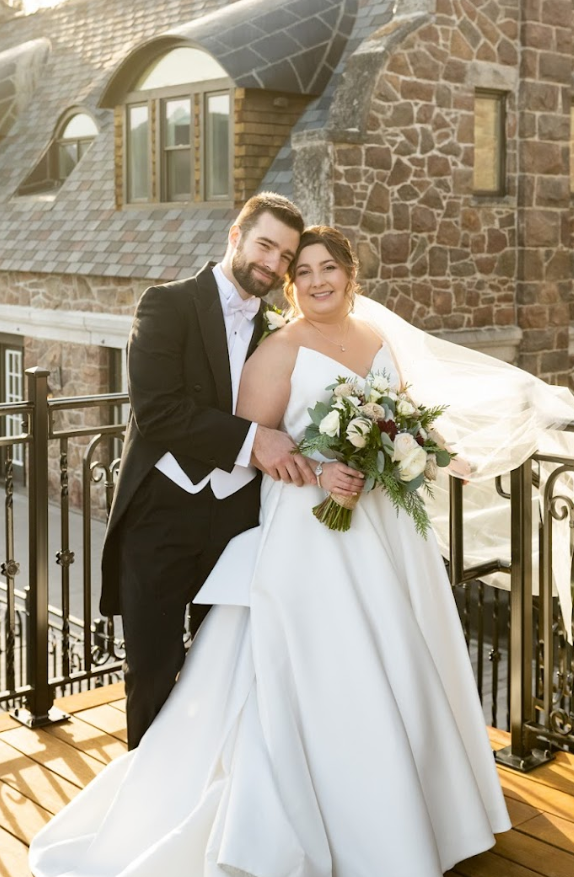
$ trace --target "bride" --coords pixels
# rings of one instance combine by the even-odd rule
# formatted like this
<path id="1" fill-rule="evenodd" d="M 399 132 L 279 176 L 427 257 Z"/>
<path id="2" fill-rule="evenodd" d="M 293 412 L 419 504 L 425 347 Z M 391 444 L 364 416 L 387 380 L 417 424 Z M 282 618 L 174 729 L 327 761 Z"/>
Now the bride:
<path id="1" fill-rule="evenodd" d="M 413 521 L 377 489 L 360 497 L 349 532 L 333 532 L 310 513 L 327 491 L 346 489 L 342 465 L 323 460 L 317 486 L 299 487 L 263 478 L 260 526 L 233 539 L 195 601 L 217 604 L 202 625 L 170 698 L 137 749 L 117 759 L 39 833 L 31 845 L 30 862 L 35 877 L 165 877 L 438 877 L 458 862 L 494 845 L 493 833 L 510 829 L 457 612 L 436 541 L 418 536 Z M 411 355 L 354 312 L 356 264 L 348 241 L 336 229 L 317 227 L 305 231 L 285 289 L 296 318 L 262 343 L 244 367 L 238 414 L 269 427 L 281 426 L 299 440 L 309 420 L 308 408 L 331 394 L 325 389 L 340 376 L 351 377 L 384 370 L 396 387 L 403 381 L 402 364 Z"/>

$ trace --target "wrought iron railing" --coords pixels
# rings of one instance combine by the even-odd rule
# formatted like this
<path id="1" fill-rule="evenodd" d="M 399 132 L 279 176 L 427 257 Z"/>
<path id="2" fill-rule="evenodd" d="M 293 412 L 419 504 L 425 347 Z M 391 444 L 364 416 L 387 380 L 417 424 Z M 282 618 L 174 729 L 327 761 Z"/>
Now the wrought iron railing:
<path id="1" fill-rule="evenodd" d="M 121 671 L 122 635 L 112 619 L 92 618 L 92 531 L 94 519 L 104 519 L 111 502 L 119 460 L 117 451 L 124 431 L 119 415 L 128 398 L 121 394 L 52 399 L 48 396 L 47 371 L 37 368 L 27 370 L 27 401 L 14 405 L 0 405 L 0 418 L 16 414 L 24 419 L 20 435 L 0 435 L 0 449 L 4 449 L 5 559 L 0 568 L 6 584 L 0 591 L 0 707 L 11 707 L 16 717 L 32 727 L 66 718 L 53 707 L 55 694 L 102 683 Z M 574 534 L 574 506 L 560 484 L 574 477 L 574 459 L 539 454 L 511 473 L 508 492 L 498 481 L 497 490 L 510 503 L 511 539 L 508 559 L 495 558 L 467 568 L 464 561 L 464 489 L 459 479 L 450 479 L 450 529 L 448 570 L 486 715 L 491 724 L 511 730 L 511 745 L 497 757 L 524 771 L 539 764 L 553 747 L 574 749 L 573 653 L 558 606 L 552 583 L 552 548 L 555 523 L 567 521 Z M 14 586 L 23 563 L 15 555 L 13 449 L 24 445 L 27 458 L 28 542 L 27 580 L 19 591 Z M 82 506 L 82 612 L 76 617 L 70 610 L 70 571 L 77 555 L 69 533 L 73 504 Z M 48 509 L 54 499 L 59 505 L 59 546 L 55 558 L 59 571 L 59 607 L 49 605 Z M 538 470 L 541 464 L 549 469 L 541 490 L 539 590 L 532 595 L 532 490 L 538 488 Z M 508 591 L 485 585 L 480 579 L 496 571 L 509 577 Z"/>
<path id="2" fill-rule="evenodd" d="M 92 518 L 99 513 L 105 516 L 113 491 L 113 479 L 118 463 L 111 455 L 110 442 L 121 440 L 124 426 L 116 421 L 118 408 L 129 400 L 121 394 L 49 399 L 46 369 L 34 368 L 26 371 L 28 401 L 15 405 L 0 405 L 0 416 L 19 414 L 23 419 L 21 434 L 0 437 L 0 447 L 5 449 L 5 560 L 0 569 L 7 580 L 0 599 L 3 604 L 1 658 L 0 706 L 10 706 L 17 718 L 30 726 L 46 724 L 66 717 L 53 707 L 54 695 L 101 683 L 119 673 L 122 665 L 121 631 L 116 631 L 113 619 L 93 619 L 91 601 Z M 70 611 L 70 569 L 75 560 L 75 553 L 70 543 L 69 453 L 71 440 L 87 443 L 82 452 L 76 446 L 73 453 L 82 460 L 74 471 L 82 506 L 83 590 L 82 617 L 77 618 Z M 28 524 L 27 580 L 19 592 L 14 585 L 24 563 L 15 557 L 14 480 L 12 460 L 14 446 L 25 446 Z M 59 608 L 48 604 L 49 584 L 48 517 L 50 500 L 59 504 L 60 545 L 55 558 L 60 570 Z M 91 424 L 84 422 L 88 411 L 98 412 Z M 104 496 L 94 497 L 94 486 L 103 487 Z M 73 425 L 68 421 L 79 418 L 83 423 Z M 55 482 L 50 495 L 49 481 Z"/>

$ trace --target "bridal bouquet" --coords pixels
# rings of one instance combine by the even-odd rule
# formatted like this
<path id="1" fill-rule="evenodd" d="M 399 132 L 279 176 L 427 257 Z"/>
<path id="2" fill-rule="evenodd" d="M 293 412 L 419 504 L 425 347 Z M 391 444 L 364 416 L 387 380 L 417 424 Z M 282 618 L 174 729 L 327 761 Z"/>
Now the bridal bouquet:
<path id="1" fill-rule="evenodd" d="M 437 468 L 447 466 L 455 455 L 445 447 L 441 437 L 431 426 L 447 406 L 428 407 L 415 405 L 407 393 L 408 387 L 396 391 L 391 386 L 387 372 L 372 372 L 364 379 L 338 376 L 337 383 L 326 388 L 333 393 L 328 403 L 320 402 L 308 410 L 312 420 L 296 450 L 309 457 L 316 453 L 341 461 L 365 474 L 364 492 L 379 487 L 386 491 L 397 511 L 402 508 L 413 518 L 418 532 L 426 538 L 429 522 L 423 499 L 416 490 L 422 487 L 432 496 L 431 482 L 436 479 Z M 345 531 L 349 529 L 353 510 L 361 496 L 347 497 L 333 493 L 313 509 L 313 514 L 331 529 Z"/>

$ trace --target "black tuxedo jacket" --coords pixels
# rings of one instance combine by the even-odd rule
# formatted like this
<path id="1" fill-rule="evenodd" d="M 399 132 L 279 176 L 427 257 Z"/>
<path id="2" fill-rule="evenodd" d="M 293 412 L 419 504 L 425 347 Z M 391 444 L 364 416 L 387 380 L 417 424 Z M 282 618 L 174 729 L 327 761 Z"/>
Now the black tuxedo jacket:
<path id="1" fill-rule="evenodd" d="M 213 263 L 209 263 L 193 278 L 148 288 L 138 303 L 128 343 L 128 386 L 131 408 L 118 479 L 104 543 L 102 559 L 102 594 L 100 610 L 105 616 L 119 613 L 119 566 L 117 550 L 118 525 L 139 485 L 158 460 L 169 450 L 193 482 L 198 482 L 216 467 L 231 472 L 251 423 L 232 414 L 232 388 L 225 326 L 218 290 L 212 271 Z M 254 350 L 262 331 L 262 310 L 256 315 L 253 335 L 247 356 Z"/>

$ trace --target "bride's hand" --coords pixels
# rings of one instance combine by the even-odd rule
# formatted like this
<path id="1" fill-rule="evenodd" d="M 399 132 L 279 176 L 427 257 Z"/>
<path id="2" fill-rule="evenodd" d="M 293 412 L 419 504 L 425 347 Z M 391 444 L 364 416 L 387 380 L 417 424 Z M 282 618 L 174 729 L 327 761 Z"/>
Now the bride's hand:
<path id="1" fill-rule="evenodd" d="M 446 470 L 449 474 L 460 478 L 465 486 L 469 482 L 468 478 L 472 472 L 472 468 L 469 462 L 463 458 L 455 457 L 450 462 Z"/>
<path id="2" fill-rule="evenodd" d="M 320 481 L 321 487 L 329 493 L 335 493 L 347 496 L 356 495 L 362 491 L 364 484 L 364 478 L 363 474 L 339 462 L 331 462 L 329 463 L 323 463 L 323 470 L 320 476 Z"/>

